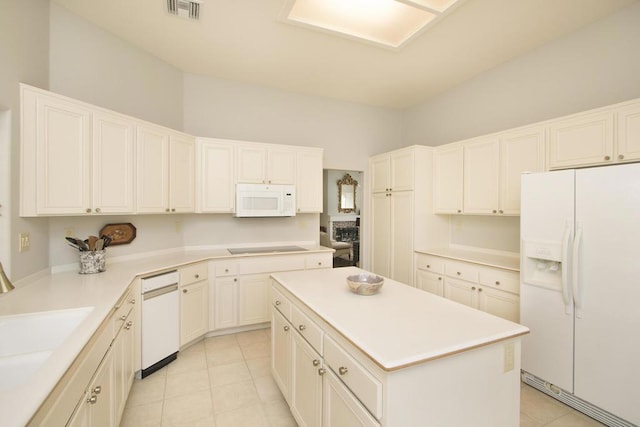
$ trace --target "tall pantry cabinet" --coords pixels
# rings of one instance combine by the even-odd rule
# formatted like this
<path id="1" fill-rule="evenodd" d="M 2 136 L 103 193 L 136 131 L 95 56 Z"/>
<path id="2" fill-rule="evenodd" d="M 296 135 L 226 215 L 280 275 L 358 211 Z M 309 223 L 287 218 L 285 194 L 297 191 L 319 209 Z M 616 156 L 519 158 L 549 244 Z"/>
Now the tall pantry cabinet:
<path id="1" fill-rule="evenodd" d="M 377 274 L 408 284 L 413 285 L 414 259 L 414 250 L 418 247 L 437 246 L 445 243 L 447 227 L 440 224 L 447 221 L 433 214 L 432 178 L 433 148 L 417 145 L 374 156 L 369 161 L 371 197 L 371 245 L 370 270 Z"/>

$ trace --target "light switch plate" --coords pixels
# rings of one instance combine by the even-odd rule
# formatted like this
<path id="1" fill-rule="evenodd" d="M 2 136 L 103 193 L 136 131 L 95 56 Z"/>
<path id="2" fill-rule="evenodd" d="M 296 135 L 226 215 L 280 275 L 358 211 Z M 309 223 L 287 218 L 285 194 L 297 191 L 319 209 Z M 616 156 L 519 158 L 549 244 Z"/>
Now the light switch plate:
<path id="1" fill-rule="evenodd" d="M 27 232 L 23 232 L 19 234 L 19 252 L 24 252 L 29 250 L 30 248 L 30 234 Z"/>

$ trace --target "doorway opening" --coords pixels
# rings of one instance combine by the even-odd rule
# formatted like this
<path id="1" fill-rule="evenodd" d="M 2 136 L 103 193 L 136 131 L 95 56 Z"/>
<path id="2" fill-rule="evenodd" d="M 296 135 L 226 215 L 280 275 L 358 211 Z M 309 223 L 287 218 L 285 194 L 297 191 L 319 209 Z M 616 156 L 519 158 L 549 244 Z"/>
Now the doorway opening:
<path id="1" fill-rule="evenodd" d="M 335 249 L 333 260 L 333 268 L 340 267 L 354 266 L 361 267 L 361 247 L 360 232 L 361 210 L 363 206 L 363 173 L 360 171 L 325 169 L 323 173 L 323 212 L 320 216 L 320 245 Z"/>

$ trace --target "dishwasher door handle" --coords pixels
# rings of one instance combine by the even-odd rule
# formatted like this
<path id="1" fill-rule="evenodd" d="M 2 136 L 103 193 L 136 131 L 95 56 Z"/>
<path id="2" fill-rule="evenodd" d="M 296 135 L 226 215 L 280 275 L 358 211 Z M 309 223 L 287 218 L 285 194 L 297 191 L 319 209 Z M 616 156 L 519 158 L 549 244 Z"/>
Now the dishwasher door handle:
<path id="1" fill-rule="evenodd" d="M 174 284 L 162 288 L 147 292 L 142 295 L 143 296 L 143 300 L 148 300 L 177 290 L 178 288 L 178 284 Z"/>

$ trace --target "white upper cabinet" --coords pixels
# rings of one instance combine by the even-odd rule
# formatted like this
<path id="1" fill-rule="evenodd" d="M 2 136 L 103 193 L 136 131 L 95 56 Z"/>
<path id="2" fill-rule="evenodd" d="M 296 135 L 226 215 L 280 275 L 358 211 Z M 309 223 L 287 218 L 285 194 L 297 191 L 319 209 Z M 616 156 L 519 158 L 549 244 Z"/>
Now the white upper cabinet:
<path id="1" fill-rule="evenodd" d="M 298 213 L 320 213 L 323 209 L 323 149 L 305 149 L 298 151 L 296 163 L 296 207 Z"/>
<path id="2" fill-rule="evenodd" d="M 463 207 L 463 146 L 460 144 L 449 144 L 437 147 L 434 152 L 434 213 L 455 214 L 462 213 Z"/>
<path id="3" fill-rule="evenodd" d="M 464 144 L 463 175 L 464 179 L 463 192 L 464 197 L 463 212 L 471 214 L 493 214 L 498 213 L 499 199 L 499 151 L 499 141 L 497 137 L 488 137 L 479 139 Z"/>
<path id="4" fill-rule="evenodd" d="M 134 213 L 134 152 L 135 130 L 131 120 L 112 114 L 99 112 L 94 114 L 93 118 L 92 171 L 93 182 L 92 189 L 93 211 L 99 213 Z"/>
<path id="5" fill-rule="evenodd" d="M 234 167 L 235 163 L 235 142 L 203 138 L 197 138 L 197 176 L 196 180 L 197 194 L 196 199 L 198 203 L 197 212 L 211 212 L 230 213 L 234 211 L 235 199 Z"/>
<path id="6" fill-rule="evenodd" d="M 134 209 L 133 201 L 134 147 L 134 128 L 132 122 L 124 116 L 97 109 L 80 102 L 21 84 L 22 109 L 21 178 L 21 216 L 133 213 Z"/>
<path id="7" fill-rule="evenodd" d="M 296 153 L 293 149 L 289 149 L 282 147 L 273 145 L 254 143 L 243 143 L 238 146 L 237 153 L 237 183 L 244 183 L 285 184 L 295 184 L 296 174 Z"/>
<path id="8" fill-rule="evenodd" d="M 414 154 L 412 149 L 410 148 L 382 154 L 372 157 L 370 161 L 372 177 L 372 193 L 396 191 L 405 191 L 414 189 Z"/>
<path id="9" fill-rule="evenodd" d="M 193 212 L 195 208 L 195 139 L 190 136 L 172 132 L 163 127 L 140 123 L 137 127 L 137 213 L 164 213 Z"/>
<path id="10" fill-rule="evenodd" d="M 585 166 L 612 163 L 614 159 L 614 111 L 607 111 L 590 114 L 583 114 L 559 120 L 551 124 L 549 131 L 548 160 L 550 169 Z"/>
<path id="11" fill-rule="evenodd" d="M 617 147 L 617 151 L 615 159 L 618 161 L 636 161 L 640 159 L 640 103 L 635 103 L 618 111 L 617 116 L 618 142 Z"/>

